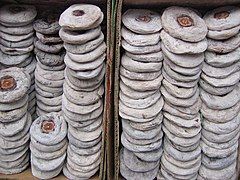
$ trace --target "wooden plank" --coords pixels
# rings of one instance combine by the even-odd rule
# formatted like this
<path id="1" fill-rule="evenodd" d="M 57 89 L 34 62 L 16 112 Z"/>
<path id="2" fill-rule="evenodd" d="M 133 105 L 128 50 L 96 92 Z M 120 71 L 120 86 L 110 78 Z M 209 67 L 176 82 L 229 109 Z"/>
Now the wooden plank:
<path id="1" fill-rule="evenodd" d="M 202 1 L 196 0 L 146 0 L 124 0 L 123 4 L 126 5 L 148 5 L 146 6 L 152 5 L 161 5 L 165 6 L 176 5 L 193 6 L 220 6 L 232 4 L 239 4 L 239 0 L 210 0 L 212 1 L 206 0 L 200 0 Z"/>
<path id="2" fill-rule="evenodd" d="M 6 175 L 0 174 L 0 179 L 11 180 L 38 180 L 38 178 L 34 177 L 31 172 L 31 170 L 29 167 L 28 169 L 22 172 L 22 173 L 11 175 Z M 67 179 L 62 173 L 56 177 L 50 180 L 67 180 Z M 95 175 L 95 176 L 90 179 L 91 180 L 98 180 L 99 178 L 98 179 L 98 174 Z"/>
<path id="3" fill-rule="evenodd" d="M 43 4 L 47 5 L 52 4 L 57 5 L 55 4 L 59 5 L 63 4 L 67 5 L 76 3 L 80 4 L 78 3 L 86 3 L 99 5 L 100 4 L 106 4 L 106 0 L 87 0 L 89 1 L 83 0 L 14 0 L 19 3 L 31 4 L 40 5 L 45 5 Z"/>
<path id="4" fill-rule="evenodd" d="M 120 78 L 119 71 L 120 65 L 121 51 L 120 53 L 121 45 L 121 33 L 120 35 L 121 28 L 122 8 L 122 4 L 123 6 L 122 0 L 116 0 L 115 15 L 116 24 L 115 31 L 115 68 L 114 87 L 114 142 L 115 140 L 114 147 L 114 155 L 115 153 L 114 161 L 115 165 L 114 170 L 114 180 L 118 180 L 119 178 L 120 159 L 119 154 L 121 144 L 120 143 L 121 128 L 120 124 L 119 111 L 119 100 L 119 84 Z"/>
<path id="5" fill-rule="evenodd" d="M 239 137 L 238 144 L 238 154 L 237 167 L 237 179 L 239 180 L 240 178 L 240 139 Z"/>
<path id="6" fill-rule="evenodd" d="M 107 42 L 107 55 L 106 72 L 105 85 L 106 89 L 105 96 L 105 104 L 107 125 L 105 130 L 106 132 L 106 162 L 106 167 L 105 165 L 107 175 L 106 178 L 110 180 L 113 179 L 114 167 L 115 165 L 113 160 L 114 158 L 114 135 L 113 128 L 114 130 L 113 113 L 113 107 L 114 109 L 113 102 L 113 90 L 112 92 L 113 87 L 114 73 L 113 74 L 114 69 L 114 65 L 113 67 L 114 61 L 113 57 L 114 55 L 114 44 L 115 46 L 114 39 L 114 32 L 115 34 L 114 27 L 115 23 L 113 23 L 113 19 L 112 14 L 113 16 L 113 10 L 112 5 L 114 4 L 114 0 L 107 0 L 107 38 L 106 36 Z"/>

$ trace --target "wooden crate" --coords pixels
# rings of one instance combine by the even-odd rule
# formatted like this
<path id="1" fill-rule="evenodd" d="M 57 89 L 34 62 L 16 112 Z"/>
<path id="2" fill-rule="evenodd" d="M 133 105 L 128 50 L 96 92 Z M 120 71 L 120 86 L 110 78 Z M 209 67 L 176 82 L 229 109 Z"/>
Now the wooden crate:
<path id="1" fill-rule="evenodd" d="M 121 146 L 120 139 L 121 127 L 119 117 L 118 101 L 119 97 L 119 73 L 121 53 L 121 33 L 120 35 L 121 27 L 122 13 L 129 8 L 149 8 L 158 11 L 166 7 L 174 5 L 175 6 L 182 6 L 195 7 L 199 9 L 203 12 L 205 12 L 209 9 L 216 7 L 227 5 L 240 5 L 240 0 L 200 0 L 202 1 L 196 0 L 146 0 L 116 0 L 116 4 L 117 5 L 113 6 L 114 10 L 113 20 L 115 23 L 116 28 L 115 29 L 115 52 L 114 57 L 115 61 L 114 64 L 115 68 L 114 81 L 114 166 L 113 166 L 111 171 L 114 171 L 114 175 L 111 177 L 115 180 L 121 179 L 119 171 L 119 165 L 120 167 L 119 158 L 119 153 Z M 238 174 L 240 174 L 240 148 L 239 146 L 238 169 Z M 240 144 L 240 139 L 239 142 Z"/>
<path id="2" fill-rule="evenodd" d="M 113 94 L 111 90 L 113 83 L 113 72 L 112 63 L 113 63 L 111 50 L 113 43 L 111 33 L 111 6 L 112 0 L 0 0 L 0 5 L 8 4 L 12 3 L 29 4 L 36 6 L 40 13 L 41 12 L 47 9 L 59 10 L 62 12 L 72 4 L 77 4 L 81 3 L 94 4 L 100 7 L 104 13 L 104 17 L 103 24 L 104 28 L 103 29 L 105 35 L 105 39 L 107 46 L 106 66 L 105 85 L 105 94 L 103 122 L 103 127 L 104 131 L 102 139 L 102 153 L 101 155 L 102 161 L 100 166 L 100 170 L 94 177 L 90 178 L 94 180 L 97 179 L 105 179 L 107 174 L 110 174 L 114 172 L 107 172 L 107 166 L 110 166 L 113 161 L 112 160 L 113 139 L 111 123 L 112 119 L 113 99 Z M 28 169 L 21 173 L 13 175 L 6 175 L 0 174 L 0 179 L 11 179 L 28 180 L 37 179 L 32 176 L 30 167 Z M 66 179 L 62 173 L 54 179 L 62 180 L 60 179 Z"/>

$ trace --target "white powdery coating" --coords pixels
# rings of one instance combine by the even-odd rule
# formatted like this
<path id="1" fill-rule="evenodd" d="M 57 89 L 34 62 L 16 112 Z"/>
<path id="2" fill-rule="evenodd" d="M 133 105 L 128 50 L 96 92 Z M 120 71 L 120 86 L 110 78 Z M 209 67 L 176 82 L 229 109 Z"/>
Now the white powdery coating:
<path id="1" fill-rule="evenodd" d="M 155 12 L 149 10 L 143 9 L 129 9 L 124 13 L 122 17 L 122 21 L 125 26 L 132 31 L 136 33 L 143 34 L 149 34 L 157 32 L 161 30 L 162 28 L 161 22 L 161 18 L 159 14 Z M 141 18 L 143 18 L 144 19 L 142 22 Z M 147 21 L 143 21 L 145 20 L 146 17 Z"/>
<path id="2" fill-rule="evenodd" d="M 174 37 L 185 41 L 194 42 L 198 42 L 204 39 L 207 34 L 207 27 L 204 21 L 196 12 L 189 8 L 180 7 L 174 6 L 173 6 L 164 10 L 164 11 L 161 18 L 162 18 L 162 23 L 164 30 Z M 186 16 L 191 18 L 193 22 L 192 26 L 186 27 L 180 25 L 177 20 L 178 18 L 183 16 Z"/>
<path id="3" fill-rule="evenodd" d="M 59 21 L 59 24 L 60 26 L 70 30 L 85 30 L 94 28 L 98 26 L 102 21 L 103 17 L 103 13 L 102 13 L 100 8 L 94 5 L 84 4 L 76 4 L 71 6 L 61 14 Z M 83 15 L 77 16 L 73 15 L 74 13 L 74 11 L 81 11 L 79 12 L 84 14 Z"/>
<path id="4" fill-rule="evenodd" d="M 208 29 L 213 30 L 217 30 L 219 31 L 229 29 L 237 26 L 240 25 L 240 18 L 239 20 L 240 12 L 240 8 L 236 6 L 227 6 L 223 7 L 217 8 L 213 10 L 206 13 L 203 18 L 204 19 L 206 24 L 208 28 Z M 216 13 L 220 13 L 222 12 L 228 12 L 229 14 L 229 16 L 225 18 L 221 18 L 219 19 L 214 17 Z"/>

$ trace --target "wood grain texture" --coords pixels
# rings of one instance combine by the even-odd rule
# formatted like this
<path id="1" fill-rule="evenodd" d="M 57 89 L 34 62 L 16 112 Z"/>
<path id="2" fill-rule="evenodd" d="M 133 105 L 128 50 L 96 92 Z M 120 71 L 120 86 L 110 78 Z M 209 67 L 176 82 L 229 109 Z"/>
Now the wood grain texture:
<path id="1" fill-rule="evenodd" d="M 22 172 L 22 173 L 11 175 L 6 175 L 0 174 L 0 179 L 11 180 L 38 180 L 38 178 L 34 177 L 31 172 L 31 170 L 29 167 L 28 169 Z M 67 180 L 67 179 L 62 173 L 56 177 L 50 180 Z M 97 180 L 99 179 L 98 176 L 99 175 L 96 175 L 89 180 Z"/>
<path id="2" fill-rule="evenodd" d="M 238 144 L 238 157 L 237 170 L 237 179 L 239 180 L 240 178 L 240 139 L 239 137 Z"/>
<path id="3" fill-rule="evenodd" d="M 52 4 L 56 5 L 57 4 L 61 4 L 59 5 L 63 4 L 65 5 L 67 4 L 82 3 L 97 4 L 95 5 L 102 4 L 106 4 L 106 0 L 87 0 L 89 1 L 83 0 L 15 0 L 16 2 L 21 3 L 29 4 L 42 5 L 46 4 L 47 5 Z"/>
<path id="4" fill-rule="evenodd" d="M 115 60 L 114 64 L 115 68 L 114 83 L 114 142 L 114 154 L 115 152 L 114 159 L 114 165 L 115 163 L 114 172 L 114 180 L 118 180 L 119 178 L 120 159 L 119 155 L 121 143 L 120 142 L 121 128 L 119 114 L 119 91 L 120 87 L 119 86 L 120 76 L 119 71 L 120 65 L 121 51 L 120 53 L 121 47 L 121 33 L 120 35 L 121 27 L 122 11 L 122 7 L 123 5 L 122 0 L 116 0 L 116 8 L 115 6 L 116 15 L 115 20 L 116 18 L 115 27 L 116 25 L 115 32 L 115 54 L 114 58 Z"/>
<path id="5" fill-rule="evenodd" d="M 114 104 L 113 101 L 113 90 L 112 92 L 113 86 L 113 81 L 114 73 L 113 75 L 114 66 L 113 68 L 114 60 L 113 58 L 114 54 L 114 44 L 115 46 L 114 39 L 114 32 L 115 34 L 113 19 L 113 9 L 111 9 L 113 5 L 114 1 L 115 0 L 107 0 L 107 38 L 106 36 L 107 42 L 107 59 L 106 68 L 105 89 L 106 87 L 105 96 L 105 101 L 106 119 L 106 123 L 107 125 L 105 130 L 106 130 L 106 160 L 106 165 L 105 169 L 107 174 L 106 179 L 113 179 L 113 175 L 114 169 L 113 171 L 114 164 L 114 160 L 113 162 L 114 156 L 114 135 L 113 128 L 114 130 L 113 113 Z"/>
<path id="6" fill-rule="evenodd" d="M 176 5 L 193 6 L 219 6 L 233 4 L 239 4 L 239 0 L 210 0 L 212 1 L 206 0 L 146 0 L 123 0 L 123 4 L 126 5 L 164 5 L 162 6 L 166 5 L 168 6 L 172 5 Z"/>

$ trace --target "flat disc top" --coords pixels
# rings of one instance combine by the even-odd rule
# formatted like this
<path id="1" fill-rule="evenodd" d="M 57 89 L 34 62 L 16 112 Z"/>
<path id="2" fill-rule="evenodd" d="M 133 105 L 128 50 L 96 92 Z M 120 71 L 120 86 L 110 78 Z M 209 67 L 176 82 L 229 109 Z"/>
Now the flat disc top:
<path id="1" fill-rule="evenodd" d="M 60 26 L 61 26 L 67 29 L 76 30 L 85 30 L 90 28 L 101 18 L 102 14 L 101 9 L 98 7 L 94 5 L 80 4 L 76 4 L 71 6 L 62 13 L 60 17 L 59 22 Z"/>
<path id="2" fill-rule="evenodd" d="M 160 31 L 162 27 L 161 24 L 161 19 L 159 14 L 155 12 L 149 10 L 143 9 L 129 9 L 123 14 L 123 18 L 122 19 L 123 23 L 127 28 L 136 33 L 143 34 L 148 34 Z"/>
<path id="3" fill-rule="evenodd" d="M 208 27 L 208 29 L 213 30 L 219 31 L 233 28 L 239 25 L 240 25 L 240 8 L 235 6 L 224 6 L 226 7 L 222 7 L 214 9 L 213 10 L 206 13 L 203 18 L 205 20 L 206 24 Z"/>
<path id="4" fill-rule="evenodd" d="M 4 103 L 15 102 L 19 100 L 26 95 L 28 90 L 30 86 L 30 76 L 22 69 L 15 67 L 11 67 L 13 68 L 8 68 L 0 71 L 0 102 Z"/>
<path id="5" fill-rule="evenodd" d="M 174 6 L 166 8 L 163 13 L 161 18 L 162 20 L 162 25 L 164 30 L 173 37 L 189 42 L 198 42 L 204 39 L 207 33 L 207 27 L 203 19 L 200 17 L 198 12 L 190 8 L 181 7 L 175 6 Z"/>
<path id="6" fill-rule="evenodd" d="M 0 8 L 0 21 L 6 23 L 10 23 L 10 24 L 14 23 L 18 24 L 21 23 L 25 23 L 27 24 L 31 22 L 36 17 L 37 13 L 36 8 L 33 6 L 27 5 L 23 5 L 13 4 L 11 5 L 7 5 Z"/>
<path id="7" fill-rule="evenodd" d="M 37 141 L 42 144 L 47 145 L 55 145 L 59 143 L 64 139 L 65 139 L 67 132 L 67 125 L 64 119 L 60 114 L 55 112 L 53 112 L 40 116 L 36 119 L 34 121 L 31 126 L 30 131 L 31 138 L 35 139 Z"/>

